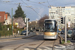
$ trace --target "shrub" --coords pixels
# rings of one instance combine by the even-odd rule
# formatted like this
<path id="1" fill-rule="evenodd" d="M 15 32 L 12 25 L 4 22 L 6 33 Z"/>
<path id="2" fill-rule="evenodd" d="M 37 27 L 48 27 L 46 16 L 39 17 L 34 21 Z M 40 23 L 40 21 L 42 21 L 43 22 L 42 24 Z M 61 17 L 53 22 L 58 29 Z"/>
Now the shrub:
<path id="1" fill-rule="evenodd" d="M 7 30 L 4 30 L 0 31 L 0 36 L 3 36 L 12 35 L 12 30 L 8 31 Z"/>
<path id="2" fill-rule="evenodd" d="M 0 30 L 2 30 L 2 24 L 0 22 Z"/>
<path id="3" fill-rule="evenodd" d="M 61 43 L 64 44 L 65 42 L 63 39 Z M 70 43 L 70 40 L 68 40 L 67 43 Z"/>
<path id="4" fill-rule="evenodd" d="M 4 36 L 13 35 L 12 33 L 12 25 L 4 25 L 0 24 L 0 28 L 1 32 L 0 30 L 0 36 Z M 15 28 L 13 30 L 17 35 L 18 31 L 21 33 L 21 31 L 23 31 L 25 29 Z M 9 28 L 9 31 L 6 29 Z"/>
<path id="5" fill-rule="evenodd" d="M 70 40 L 66 41 L 69 43 L 70 43 Z"/>
<path id="6" fill-rule="evenodd" d="M 62 40 L 61 44 L 64 44 L 65 42 L 66 41 Z"/>

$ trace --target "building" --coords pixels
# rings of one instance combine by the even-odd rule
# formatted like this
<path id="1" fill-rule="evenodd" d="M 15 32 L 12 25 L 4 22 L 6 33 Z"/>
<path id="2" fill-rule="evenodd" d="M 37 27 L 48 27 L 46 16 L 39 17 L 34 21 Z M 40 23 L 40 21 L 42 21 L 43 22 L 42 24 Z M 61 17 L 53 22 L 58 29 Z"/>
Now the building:
<path id="1" fill-rule="evenodd" d="M 6 15 L 5 12 L 0 12 L 0 21 L 1 23 L 5 22 L 5 20 L 6 16 L 4 15 Z"/>
<path id="2" fill-rule="evenodd" d="M 4 13 L 6 14 L 6 17 L 4 25 L 7 25 L 12 24 L 12 20 L 9 14 L 8 13 Z"/>
<path id="3" fill-rule="evenodd" d="M 61 18 L 66 16 L 68 18 L 66 20 L 68 24 L 68 22 L 72 23 L 70 24 L 75 23 L 75 6 L 69 6 L 61 7 L 57 7 L 51 6 L 51 8 L 49 8 L 49 19 L 56 19 L 58 23 L 59 26 L 60 24 L 60 28 L 65 27 L 64 26 L 64 24 L 61 24 Z M 61 26 L 62 26 L 63 27 L 61 27 Z"/>
<path id="4" fill-rule="evenodd" d="M 0 11 L 0 23 L 4 23 L 4 25 L 12 24 L 11 23 L 11 17 L 7 15 L 9 14 L 3 11 Z"/>

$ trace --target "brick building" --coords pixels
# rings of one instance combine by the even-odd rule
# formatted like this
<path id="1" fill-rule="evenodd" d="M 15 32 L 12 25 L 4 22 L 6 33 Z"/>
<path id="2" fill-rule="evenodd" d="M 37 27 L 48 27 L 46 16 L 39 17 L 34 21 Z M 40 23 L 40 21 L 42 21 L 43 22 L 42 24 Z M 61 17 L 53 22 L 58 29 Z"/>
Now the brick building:
<path id="1" fill-rule="evenodd" d="M 11 24 L 11 19 L 9 15 L 10 14 L 3 11 L 0 11 L 0 23 L 4 23 L 6 25 Z"/>
<path id="2" fill-rule="evenodd" d="M 4 22 L 5 18 L 4 20 L 5 16 L 5 12 L 0 12 L 0 22 Z"/>

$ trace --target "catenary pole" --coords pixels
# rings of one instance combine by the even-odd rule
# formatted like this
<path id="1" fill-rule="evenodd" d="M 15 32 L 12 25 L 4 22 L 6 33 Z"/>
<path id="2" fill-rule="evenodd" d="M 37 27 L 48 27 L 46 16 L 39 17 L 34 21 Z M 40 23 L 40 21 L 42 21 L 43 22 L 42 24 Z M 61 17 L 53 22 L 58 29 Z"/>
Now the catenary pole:
<path id="1" fill-rule="evenodd" d="M 27 19 L 27 37 L 28 35 L 28 17 Z"/>
<path id="2" fill-rule="evenodd" d="M 65 43 L 67 43 L 67 22 L 66 21 L 67 17 L 65 15 Z"/>
<path id="3" fill-rule="evenodd" d="M 12 36 L 13 34 L 13 7 L 12 9 Z"/>

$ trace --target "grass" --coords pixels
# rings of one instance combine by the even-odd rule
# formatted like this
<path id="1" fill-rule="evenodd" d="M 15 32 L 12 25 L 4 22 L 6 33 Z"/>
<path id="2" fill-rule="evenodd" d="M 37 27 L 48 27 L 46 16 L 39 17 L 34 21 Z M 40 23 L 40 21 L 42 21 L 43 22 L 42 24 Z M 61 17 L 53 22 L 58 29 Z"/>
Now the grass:
<path id="1" fill-rule="evenodd" d="M 61 44 L 65 44 L 65 42 L 66 41 L 62 40 Z M 67 43 L 70 43 L 72 41 L 68 40 Z"/>
<path id="2" fill-rule="evenodd" d="M 66 42 L 70 43 L 72 41 L 69 40 Z"/>
<path id="3" fill-rule="evenodd" d="M 66 41 L 62 40 L 61 44 L 64 44 L 65 42 Z"/>

